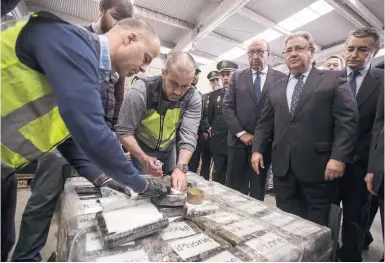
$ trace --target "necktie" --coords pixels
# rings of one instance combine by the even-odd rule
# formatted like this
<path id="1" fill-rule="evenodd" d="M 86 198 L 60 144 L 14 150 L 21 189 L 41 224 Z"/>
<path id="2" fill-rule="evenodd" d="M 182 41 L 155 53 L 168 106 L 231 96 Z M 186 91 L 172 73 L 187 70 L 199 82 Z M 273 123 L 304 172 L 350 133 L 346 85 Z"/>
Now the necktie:
<path id="1" fill-rule="evenodd" d="M 261 96 L 261 83 L 260 74 L 259 72 L 257 72 L 253 74 L 256 74 L 256 77 L 254 81 L 254 87 L 257 100 L 258 101 Z"/>
<path id="2" fill-rule="evenodd" d="M 357 91 L 357 86 L 356 77 L 361 74 L 360 73 L 359 71 L 353 71 L 351 74 L 351 76 L 349 81 L 349 85 L 351 89 L 354 96 L 355 97 L 356 97 Z"/>
<path id="3" fill-rule="evenodd" d="M 294 77 L 298 79 L 298 81 L 295 87 L 294 88 L 293 94 L 291 99 L 291 103 L 290 112 L 291 116 L 293 116 L 294 112 L 299 100 L 299 98 L 304 86 L 304 82 L 303 81 L 304 75 L 298 75 Z"/>

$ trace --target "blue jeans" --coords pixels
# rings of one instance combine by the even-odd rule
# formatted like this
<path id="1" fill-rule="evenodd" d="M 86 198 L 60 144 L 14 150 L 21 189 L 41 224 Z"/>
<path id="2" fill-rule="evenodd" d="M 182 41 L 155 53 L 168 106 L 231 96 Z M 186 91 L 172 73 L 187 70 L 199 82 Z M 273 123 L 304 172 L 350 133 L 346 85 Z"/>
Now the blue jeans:
<path id="1" fill-rule="evenodd" d="M 146 147 L 142 147 L 143 151 L 148 155 L 152 157 L 156 158 L 162 162 L 163 162 L 163 173 L 171 175 L 171 174 L 175 168 L 177 159 L 177 156 L 176 152 L 175 147 L 169 152 L 162 152 L 145 149 L 144 148 Z M 136 169 L 138 169 L 139 173 L 141 174 L 145 174 L 144 168 L 137 158 L 131 155 L 131 159 L 132 163 Z"/>
<path id="2" fill-rule="evenodd" d="M 8 260 L 8 256 L 14 244 L 15 240 L 15 214 L 17 198 L 17 181 L 16 176 L 13 172 L 13 174 L 1 179 L 1 261 L 4 262 Z"/>
<path id="3" fill-rule="evenodd" d="M 37 170 L 33 177 L 31 184 L 31 194 L 23 214 L 21 223 L 19 237 L 12 259 L 12 261 L 41 261 L 42 259 L 40 253 L 46 243 L 51 222 L 57 202 L 63 189 L 66 178 L 63 177 L 62 168 L 67 162 L 56 149 L 54 152 L 49 152 L 39 158 Z"/>

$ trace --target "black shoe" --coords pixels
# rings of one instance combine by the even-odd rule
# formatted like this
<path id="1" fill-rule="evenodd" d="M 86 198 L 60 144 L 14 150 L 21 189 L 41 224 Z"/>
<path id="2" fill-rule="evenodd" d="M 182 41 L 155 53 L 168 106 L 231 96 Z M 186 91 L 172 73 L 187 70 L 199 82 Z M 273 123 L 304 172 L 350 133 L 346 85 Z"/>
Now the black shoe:
<path id="1" fill-rule="evenodd" d="M 56 252 L 53 252 L 49 258 L 48 257 L 47 262 L 56 262 Z"/>
<path id="2" fill-rule="evenodd" d="M 368 251 L 369 249 L 370 244 L 373 242 L 373 238 L 371 234 L 370 235 L 370 231 L 369 234 L 366 236 L 363 247 L 363 251 Z"/>

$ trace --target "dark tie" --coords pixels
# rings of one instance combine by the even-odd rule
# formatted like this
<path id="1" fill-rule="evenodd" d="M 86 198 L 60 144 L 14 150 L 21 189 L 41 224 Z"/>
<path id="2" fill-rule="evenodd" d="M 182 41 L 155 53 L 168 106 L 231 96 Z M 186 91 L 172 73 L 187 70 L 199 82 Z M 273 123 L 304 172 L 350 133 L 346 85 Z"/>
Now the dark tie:
<path id="1" fill-rule="evenodd" d="M 356 77 L 360 75 L 360 72 L 358 71 L 353 71 L 351 74 L 350 80 L 349 81 L 349 85 L 351 89 L 354 96 L 355 97 L 356 97 L 357 91 L 357 86 Z"/>
<path id="2" fill-rule="evenodd" d="M 293 94 L 291 99 L 291 103 L 290 112 L 291 116 L 293 116 L 294 112 L 299 100 L 299 98 L 304 86 L 304 82 L 303 81 L 304 75 L 298 75 L 294 77 L 298 79 L 298 81 L 295 87 L 294 88 Z"/>
<path id="3" fill-rule="evenodd" d="M 260 74 L 261 73 L 258 72 L 254 73 L 256 76 L 254 82 L 254 87 L 257 100 L 258 101 L 260 99 L 261 95 L 261 83 Z"/>

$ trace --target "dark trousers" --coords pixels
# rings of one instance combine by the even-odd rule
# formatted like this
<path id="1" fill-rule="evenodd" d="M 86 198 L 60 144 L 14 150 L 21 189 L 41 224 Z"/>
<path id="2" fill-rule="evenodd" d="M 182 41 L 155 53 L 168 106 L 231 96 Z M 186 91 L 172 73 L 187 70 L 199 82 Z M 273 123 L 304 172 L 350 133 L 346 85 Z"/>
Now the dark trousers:
<path id="1" fill-rule="evenodd" d="M 207 181 L 209 179 L 210 169 L 210 167 L 212 156 L 210 149 L 210 139 L 206 140 L 202 137 L 198 140 L 196 148 L 190 160 L 189 165 L 190 171 L 196 173 L 198 169 L 200 160 L 202 160 L 201 164 L 200 175 L 204 177 Z"/>
<path id="2" fill-rule="evenodd" d="M 1 179 L 1 261 L 4 262 L 8 260 L 8 256 L 15 242 L 15 215 L 17 200 L 17 179 L 15 173 L 9 176 Z"/>
<path id="3" fill-rule="evenodd" d="M 20 228 L 19 238 L 12 257 L 12 261 L 41 261 L 42 259 L 40 252 L 45 246 L 48 236 L 52 218 L 55 210 L 56 205 L 63 190 L 66 178 L 63 175 L 63 166 L 68 162 L 56 151 L 45 153 L 38 161 L 38 166 L 31 183 L 31 196 L 29 198 L 22 217 Z"/>
<path id="4" fill-rule="evenodd" d="M 267 167 L 267 169 L 262 169 L 260 175 L 257 175 L 253 169 L 251 163 L 251 159 L 252 155 L 251 151 L 251 147 L 244 148 L 240 148 L 228 147 L 228 164 L 226 185 L 231 188 L 235 190 L 239 191 L 247 195 L 250 193 L 250 196 L 259 200 L 262 201 L 264 200 L 266 189 L 266 185 L 267 173 L 270 165 L 271 159 L 269 155 L 264 160 L 265 167 Z"/>
<path id="5" fill-rule="evenodd" d="M 273 176 L 273 180 L 277 207 L 286 212 L 291 213 L 321 225 L 327 226 L 329 217 L 330 207 L 337 197 L 338 190 L 336 182 L 324 182 L 310 183 L 300 182 L 290 167 L 288 173 L 283 177 Z"/>
<path id="6" fill-rule="evenodd" d="M 367 227 L 369 222 L 370 204 L 371 196 L 367 189 L 364 179 L 366 172 L 366 163 L 362 164 L 358 162 L 353 165 L 347 165 L 344 175 L 339 182 L 339 199 L 338 205 L 342 200 L 343 213 L 342 236 L 342 246 L 339 252 L 339 257 L 341 261 L 362 261 L 362 253 L 365 236 L 367 232 Z"/>
<path id="7" fill-rule="evenodd" d="M 228 156 L 215 153 L 214 153 L 213 157 L 214 167 L 213 176 L 213 180 L 224 185 L 226 184 L 227 163 Z"/>
<path id="8" fill-rule="evenodd" d="M 363 246 L 364 248 L 369 246 L 372 242 L 373 241 L 373 237 L 370 231 L 372 225 L 376 215 L 378 211 L 379 205 L 379 197 L 377 196 L 372 196 L 370 210 L 369 218 L 369 222 L 367 228 L 367 232 L 365 237 Z"/>

